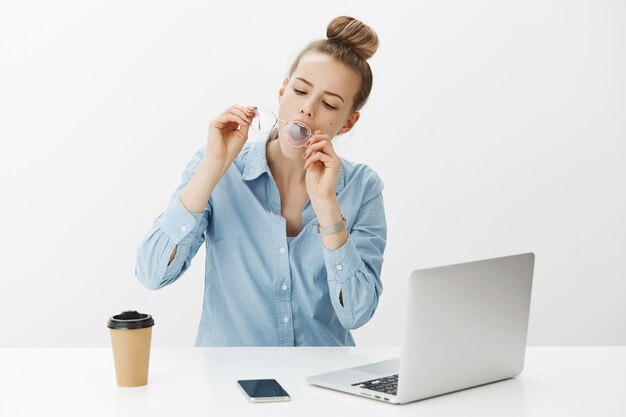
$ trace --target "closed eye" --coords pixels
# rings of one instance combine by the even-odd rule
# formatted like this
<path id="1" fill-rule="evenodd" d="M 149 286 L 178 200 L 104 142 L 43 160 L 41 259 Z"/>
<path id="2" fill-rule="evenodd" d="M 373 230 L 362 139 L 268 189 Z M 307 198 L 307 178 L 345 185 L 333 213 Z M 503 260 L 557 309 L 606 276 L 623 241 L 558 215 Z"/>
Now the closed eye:
<path id="1" fill-rule="evenodd" d="M 335 110 L 336 108 L 337 107 L 333 106 L 326 102 L 323 102 L 323 104 L 327 109 L 331 110 Z M 293 88 L 294 92 L 299 95 L 303 95 L 307 94 L 306 92 L 295 88 Z"/>

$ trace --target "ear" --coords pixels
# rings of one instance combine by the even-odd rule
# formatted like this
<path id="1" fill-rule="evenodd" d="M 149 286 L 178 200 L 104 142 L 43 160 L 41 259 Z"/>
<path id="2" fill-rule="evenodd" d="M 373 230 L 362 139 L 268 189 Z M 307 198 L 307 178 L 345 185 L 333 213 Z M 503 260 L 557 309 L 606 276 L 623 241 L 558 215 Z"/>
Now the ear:
<path id="1" fill-rule="evenodd" d="M 289 80 L 288 78 L 285 78 L 281 87 L 279 90 L 278 101 L 280 102 L 281 99 L 284 93 Z"/>
<path id="2" fill-rule="evenodd" d="M 356 111 L 348 118 L 342 127 L 338 132 L 340 134 L 346 133 L 352 129 L 360 117 L 360 112 Z"/>

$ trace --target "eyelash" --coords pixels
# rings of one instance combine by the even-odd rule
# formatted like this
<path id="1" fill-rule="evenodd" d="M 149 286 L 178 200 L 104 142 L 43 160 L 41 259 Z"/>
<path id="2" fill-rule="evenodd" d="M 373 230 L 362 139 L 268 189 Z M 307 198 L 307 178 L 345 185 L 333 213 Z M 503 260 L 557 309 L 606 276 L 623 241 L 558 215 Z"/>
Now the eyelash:
<path id="1" fill-rule="evenodd" d="M 334 110 L 337 108 L 329 104 L 325 102 L 323 102 L 324 106 L 328 109 L 330 110 Z M 303 95 L 307 93 L 305 91 L 299 90 L 295 88 L 292 89 L 299 95 Z"/>

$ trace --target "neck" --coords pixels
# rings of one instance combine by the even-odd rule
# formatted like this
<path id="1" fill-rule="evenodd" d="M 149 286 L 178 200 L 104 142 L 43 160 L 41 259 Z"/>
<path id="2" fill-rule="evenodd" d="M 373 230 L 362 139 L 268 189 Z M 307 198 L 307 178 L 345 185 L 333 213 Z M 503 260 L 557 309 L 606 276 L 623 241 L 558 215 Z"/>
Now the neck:
<path id="1" fill-rule="evenodd" d="M 279 138 L 275 140 L 269 140 L 266 145 L 266 156 L 269 168 L 276 182 L 287 185 L 296 185 L 294 184 L 304 183 L 306 172 L 304 168 L 305 161 L 300 158 L 293 160 L 285 157 L 280 148 Z"/>

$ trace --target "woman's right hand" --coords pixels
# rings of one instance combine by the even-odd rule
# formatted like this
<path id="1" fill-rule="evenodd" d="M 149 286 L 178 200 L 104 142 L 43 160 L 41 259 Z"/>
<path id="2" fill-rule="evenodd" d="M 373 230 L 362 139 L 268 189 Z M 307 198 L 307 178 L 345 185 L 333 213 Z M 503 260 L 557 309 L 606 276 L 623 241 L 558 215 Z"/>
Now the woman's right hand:
<path id="1" fill-rule="evenodd" d="M 248 130 L 256 111 L 256 107 L 249 107 L 238 105 L 233 105 L 227 109 L 222 113 L 210 121 L 207 145 L 207 151 L 205 157 L 208 163 L 213 164 L 219 169 L 219 177 L 223 176 L 240 152 L 248 137 Z"/>
<path id="2" fill-rule="evenodd" d="M 238 155 L 248 138 L 248 130 L 257 108 L 234 105 L 209 122 L 209 129 L 206 154 L 199 163 L 193 175 L 179 196 L 181 202 L 188 211 L 195 213 L 202 213 L 206 208 L 207 203 L 216 185 Z M 170 260 L 176 255 L 173 253 Z"/>

